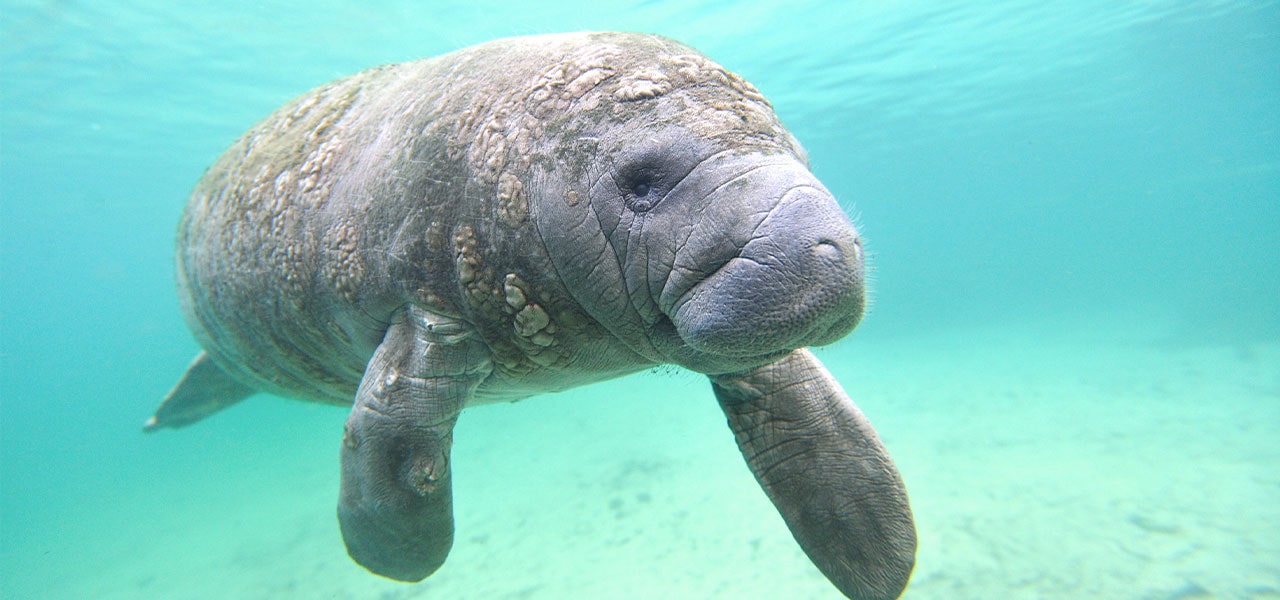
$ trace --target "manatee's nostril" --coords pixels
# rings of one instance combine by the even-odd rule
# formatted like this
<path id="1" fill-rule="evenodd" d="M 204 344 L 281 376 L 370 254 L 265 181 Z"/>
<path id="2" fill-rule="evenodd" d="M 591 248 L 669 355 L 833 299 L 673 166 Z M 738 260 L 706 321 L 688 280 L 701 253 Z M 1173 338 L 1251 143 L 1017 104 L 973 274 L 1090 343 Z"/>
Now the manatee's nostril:
<path id="1" fill-rule="evenodd" d="M 853 245 L 854 247 L 854 254 L 857 261 L 862 262 L 864 258 L 863 253 L 864 252 L 862 244 L 861 239 L 855 236 Z"/>
<path id="2" fill-rule="evenodd" d="M 820 239 L 814 245 L 812 249 L 813 254 L 819 258 L 830 261 L 840 261 L 842 253 L 838 245 L 833 241 L 829 239 Z"/>

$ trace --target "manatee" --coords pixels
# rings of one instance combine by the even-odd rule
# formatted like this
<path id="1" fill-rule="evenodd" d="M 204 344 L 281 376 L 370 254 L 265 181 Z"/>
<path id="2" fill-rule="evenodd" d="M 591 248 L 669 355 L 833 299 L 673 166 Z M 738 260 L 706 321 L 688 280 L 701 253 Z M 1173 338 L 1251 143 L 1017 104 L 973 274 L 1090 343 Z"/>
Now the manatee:
<path id="1" fill-rule="evenodd" d="M 810 173 L 805 153 L 754 86 L 690 48 L 659 36 L 617 33 L 579 33 L 502 39 L 430 59 L 373 68 L 317 88 L 286 104 L 240 137 L 199 179 L 180 218 L 176 239 L 177 285 L 185 318 L 202 350 L 144 428 L 184 427 L 258 392 L 352 407 L 340 442 L 339 524 L 349 556 L 373 573 L 405 582 L 421 581 L 442 566 L 453 542 L 450 454 L 453 428 L 463 408 L 567 389 L 667 364 L 705 374 L 750 469 L 807 555 L 842 593 L 854 599 L 898 598 L 914 568 L 915 530 L 903 482 L 873 428 L 808 347 L 832 343 L 850 333 L 862 318 L 865 294 L 864 252 L 854 227 L 828 190 Z"/>

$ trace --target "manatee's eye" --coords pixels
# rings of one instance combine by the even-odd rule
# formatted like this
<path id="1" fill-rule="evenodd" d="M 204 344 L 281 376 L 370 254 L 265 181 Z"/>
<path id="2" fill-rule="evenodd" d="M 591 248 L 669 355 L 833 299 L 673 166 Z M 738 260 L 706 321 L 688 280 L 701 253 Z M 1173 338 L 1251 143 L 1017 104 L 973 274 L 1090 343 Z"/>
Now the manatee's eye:
<path id="1" fill-rule="evenodd" d="M 624 204 L 626 211 L 633 213 L 641 213 L 657 210 L 658 205 L 669 200 L 668 196 L 677 188 L 680 181 L 691 172 L 709 151 L 697 137 L 684 130 L 675 129 L 656 133 L 639 144 L 625 146 L 615 155 L 609 157 L 609 175 L 616 188 L 610 188 Z"/>
<path id="2" fill-rule="evenodd" d="M 626 180 L 620 187 L 624 190 L 624 204 L 630 211 L 638 213 L 649 211 L 661 201 L 664 195 L 662 191 L 665 187 L 661 180 L 661 175 L 644 171 L 630 173 L 624 176 Z"/>
<path id="3" fill-rule="evenodd" d="M 647 211 L 653 208 L 661 199 L 660 195 L 649 183 L 639 182 L 632 185 L 631 192 L 623 203 L 632 211 L 638 213 Z"/>

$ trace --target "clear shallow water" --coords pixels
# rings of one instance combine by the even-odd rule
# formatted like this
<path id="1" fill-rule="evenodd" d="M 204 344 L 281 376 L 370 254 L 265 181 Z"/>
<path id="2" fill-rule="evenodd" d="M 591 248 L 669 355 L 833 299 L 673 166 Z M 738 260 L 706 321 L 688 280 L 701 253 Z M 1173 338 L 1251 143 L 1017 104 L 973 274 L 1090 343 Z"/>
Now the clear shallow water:
<path id="1" fill-rule="evenodd" d="M 904 474 L 917 515 L 922 547 L 908 598 L 1280 598 L 1280 178 L 1280 6 L 1272 2 L 1005 2 L 799 3 L 548 3 L 529 8 L 493 3 L 307 3 L 7 2 L 0 4 L 0 576 L 3 597 L 290 597 L 303 598 L 830 597 L 835 593 L 804 558 L 744 468 L 705 383 L 688 374 L 646 375 L 519 404 L 470 410 L 461 420 L 454 460 L 459 541 L 444 570 L 420 586 L 395 585 L 367 575 L 345 558 L 333 514 L 342 410 L 261 397 L 190 429 L 145 437 L 138 428 L 196 350 L 177 312 L 170 261 L 173 227 L 190 186 L 232 138 L 282 102 L 315 85 L 375 64 L 419 58 L 505 35 L 588 29 L 659 32 L 691 44 L 755 83 L 808 150 L 816 172 L 861 222 L 875 265 L 874 309 L 854 336 L 819 354 L 873 420 Z"/>

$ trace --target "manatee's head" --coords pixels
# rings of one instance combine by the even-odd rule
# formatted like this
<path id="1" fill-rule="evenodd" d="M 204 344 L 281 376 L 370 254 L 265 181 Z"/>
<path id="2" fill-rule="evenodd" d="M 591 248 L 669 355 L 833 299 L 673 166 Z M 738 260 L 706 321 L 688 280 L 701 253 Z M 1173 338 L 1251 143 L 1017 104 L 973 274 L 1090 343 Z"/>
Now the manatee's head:
<path id="1" fill-rule="evenodd" d="M 829 344 L 851 332 L 863 314 L 865 286 L 862 247 L 854 227 L 828 190 L 809 172 L 802 150 L 777 120 L 768 104 L 749 84 L 687 48 L 660 38 L 632 37 L 611 62 L 611 75 L 592 88 L 557 124 L 544 161 L 535 160 L 531 215 L 563 282 L 585 310 L 631 348 L 652 359 L 710 373 L 737 370 L 767 362 L 798 347 Z"/>

